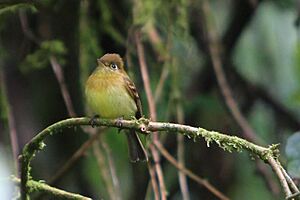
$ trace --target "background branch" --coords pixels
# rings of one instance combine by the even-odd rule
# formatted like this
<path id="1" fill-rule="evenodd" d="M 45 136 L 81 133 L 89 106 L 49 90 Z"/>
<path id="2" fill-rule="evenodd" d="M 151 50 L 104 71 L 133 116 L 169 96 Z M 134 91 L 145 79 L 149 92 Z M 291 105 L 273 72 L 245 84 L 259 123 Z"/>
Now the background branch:
<path id="1" fill-rule="evenodd" d="M 157 120 L 155 103 L 150 85 L 149 75 L 146 63 L 145 57 L 144 50 L 141 40 L 141 34 L 138 30 L 136 33 L 135 31 L 135 39 L 137 47 L 137 51 L 142 77 L 147 98 L 148 106 L 149 106 L 150 118 L 155 121 Z M 150 149 L 154 160 L 154 164 L 155 170 L 158 180 L 159 186 L 160 188 L 161 200 L 165 200 L 167 195 L 167 192 L 166 187 L 164 181 L 163 172 L 160 163 L 160 155 L 152 144 L 150 144 Z M 159 139 L 158 133 L 154 132 L 153 137 L 153 141 L 158 141 Z"/>
<path id="2" fill-rule="evenodd" d="M 15 124 L 15 118 L 12 111 L 12 108 L 8 99 L 8 97 L 6 85 L 6 79 L 3 71 L 1 67 L 0 68 L 0 89 L 2 90 L 3 94 L 3 99 L 7 109 L 6 110 L 7 117 L 9 130 L 9 133 L 13 157 L 15 172 L 15 173 L 18 178 L 19 174 L 19 160 L 18 162 L 19 148 L 18 141 L 17 132 Z"/>
<path id="3" fill-rule="evenodd" d="M 210 57 L 211 61 L 216 77 L 218 85 L 224 98 L 226 104 L 233 118 L 243 131 L 242 130 L 242 135 L 247 139 L 256 143 L 263 143 L 263 142 L 254 131 L 249 123 L 240 110 L 237 103 L 234 98 L 230 87 L 224 72 L 223 67 L 223 59 L 224 55 L 223 54 L 224 50 L 222 45 L 219 40 L 215 26 L 213 24 L 212 15 L 208 1 L 203 2 L 202 10 L 204 14 L 204 28 L 206 31 L 207 38 L 208 54 Z M 273 193 L 277 194 L 278 190 L 276 186 L 270 178 L 269 174 L 265 167 L 256 162 L 257 168 L 260 174 L 262 174 L 265 179 L 268 186 L 272 191 Z M 226 44 L 230 50 L 233 46 L 233 43 L 231 44 Z"/>
<path id="4" fill-rule="evenodd" d="M 198 183 L 206 188 L 217 197 L 220 199 L 225 200 L 229 200 L 229 198 L 225 196 L 225 195 L 212 185 L 206 180 L 202 178 L 201 178 L 195 174 L 190 170 L 185 168 L 182 164 L 176 161 L 174 157 L 172 157 L 169 153 L 163 146 L 160 142 L 155 142 L 155 145 L 159 150 L 164 157 L 174 166 L 182 173 L 183 173 Z"/>

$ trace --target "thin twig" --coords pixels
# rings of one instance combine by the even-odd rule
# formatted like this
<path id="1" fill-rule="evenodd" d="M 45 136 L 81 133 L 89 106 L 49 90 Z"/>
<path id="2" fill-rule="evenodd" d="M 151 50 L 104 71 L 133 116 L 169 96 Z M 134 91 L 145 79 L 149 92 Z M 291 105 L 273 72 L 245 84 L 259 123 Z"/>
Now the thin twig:
<path id="1" fill-rule="evenodd" d="M 150 118 L 156 121 L 157 118 L 156 113 L 156 108 L 155 103 L 150 85 L 149 75 L 145 59 L 145 55 L 143 45 L 142 45 L 140 32 L 136 31 L 138 32 L 135 32 L 135 39 L 137 47 L 137 52 L 139 60 L 139 63 L 141 71 L 143 81 L 147 99 L 149 108 L 150 116 Z M 160 163 L 160 158 L 159 154 L 152 144 L 150 144 L 150 148 L 155 164 L 155 169 L 160 189 L 161 196 L 161 200 L 165 200 L 167 195 L 167 193 L 165 185 L 163 176 L 163 172 Z M 153 137 L 153 141 L 158 141 L 159 139 L 158 134 L 154 132 Z"/>
<path id="2" fill-rule="evenodd" d="M 280 164 L 278 164 L 279 162 L 275 159 L 273 157 L 269 157 L 268 159 L 268 163 L 269 163 L 273 170 L 276 174 L 283 189 L 286 197 L 288 197 L 293 194 L 292 193 L 287 182 L 287 181 L 284 176 L 282 172 Z"/>
<path id="3" fill-rule="evenodd" d="M 104 181 L 104 183 L 107 189 L 108 193 L 109 199 L 113 199 L 112 200 L 116 199 L 116 195 L 112 186 L 112 181 L 109 175 L 110 174 L 108 170 L 107 171 L 108 167 L 107 168 L 105 158 L 104 156 L 101 150 L 100 151 L 100 146 L 99 141 L 95 141 L 93 144 L 93 151 L 96 158 L 99 169 L 99 170 Z"/>
<path id="4" fill-rule="evenodd" d="M 64 102 L 67 108 L 68 114 L 71 117 L 75 117 L 76 115 L 73 104 L 71 100 L 70 94 L 67 88 L 64 77 L 62 68 L 58 62 L 56 58 L 57 57 L 52 56 L 49 58 L 51 65 L 51 66 L 59 84 L 62 96 L 63 96 Z"/>
<path id="5" fill-rule="evenodd" d="M 300 192 L 296 192 L 298 193 L 295 193 L 285 198 L 287 199 L 285 200 L 289 200 L 295 198 L 295 197 L 299 199 L 300 195 Z"/>
<path id="6" fill-rule="evenodd" d="M 141 40 L 141 33 L 137 31 L 136 33 L 135 31 L 135 42 L 136 40 L 138 58 L 141 72 L 145 90 L 149 109 L 150 116 L 155 122 L 157 117 L 156 114 L 156 108 L 151 88 L 150 83 L 149 75 L 146 62 L 144 50 Z M 155 138 L 157 138 L 159 136 L 156 134 Z"/>
<path id="7" fill-rule="evenodd" d="M 268 188 L 271 190 L 274 195 L 278 196 L 280 193 L 280 187 L 279 187 L 277 182 L 275 181 L 273 181 L 273 176 L 272 171 L 267 169 L 266 165 L 259 160 L 256 159 L 255 162 L 256 167 L 256 171 L 258 174 L 259 175 L 263 177 L 263 180 Z"/>
<path id="8" fill-rule="evenodd" d="M 184 113 L 182 108 L 181 99 L 182 93 L 181 95 L 180 85 L 179 70 L 178 65 L 176 61 L 176 58 L 172 58 L 172 68 L 171 66 L 172 74 L 172 97 L 175 108 L 176 121 L 180 124 L 184 124 Z M 185 167 L 185 158 L 184 151 L 185 153 L 184 136 L 182 135 L 177 135 L 177 151 L 178 163 L 183 167 Z M 189 200 L 190 199 L 187 181 L 186 176 L 180 169 L 178 172 L 179 183 L 183 199 L 185 200 Z"/>
<path id="9" fill-rule="evenodd" d="M 151 25 L 148 27 L 146 32 L 149 38 L 149 41 L 153 48 L 155 50 L 159 61 L 164 61 L 164 63 L 160 77 L 154 93 L 154 103 L 156 104 L 160 101 L 162 91 L 169 74 L 169 70 L 168 61 L 170 56 L 168 52 L 170 51 L 170 46 L 171 42 L 168 38 L 166 48 L 165 45 L 162 41 L 162 39 L 154 25 Z"/>
<path id="10" fill-rule="evenodd" d="M 74 117 L 76 116 L 75 110 L 71 100 L 69 91 L 68 90 L 64 79 L 63 72 L 62 68 L 58 62 L 55 56 L 54 57 L 53 55 L 49 57 L 49 59 L 51 66 L 56 78 L 57 78 L 64 101 L 65 105 L 66 105 L 69 116 Z M 25 11 L 20 10 L 19 14 L 19 18 L 21 23 L 22 30 L 25 36 L 36 44 L 39 45 L 41 44 L 42 40 L 35 35 L 29 27 L 27 17 Z"/>
<path id="11" fill-rule="evenodd" d="M 279 162 L 278 163 L 280 166 L 280 168 L 290 188 L 292 192 L 296 194 L 299 193 L 299 189 L 298 188 L 292 179 L 288 174 L 286 171 Z M 300 197 L 297 198 L 300 199 Z"/>
<path id="12" fill-rule="evenodd" d="M 117 176 L 115 164 L 112 158 L 113 158 L 112 153 L 110 148 L 107 144 L 107 143 L 103 141 L 103 136 L 99 141 L 102 148 L 105 152 L 107 156 L 108 164 L 108 168 L 110 169 L 110 173 L 112 178 L 112 182 L 114 187 L 114 189 L 116 200 L 121 200 L 122 198 L 120 186 L 119 180 Z"/>
<path id="13" fill-rule="evenodd" d="M 161 200 L 166 200 L 167 192 L 165 186 L 164 180 L 163 173 L 160 163 L 160 157 L 159 153 L 151 143 L 150 145 L 150 150 L 151 150 L 154 162 L 154 168 L 157 176 L 160 189 L 160 194 Z M 155 140 L 156 139 L 152 140 L 155 141 Z M 155 135 L 155 132 L 154 133 Z"/>
<path id="14" fill-rule="evenodd" d="M 130 53 L 133 49 L 132 45 L 129 44 L 134 43 L 135 38 L 134 29 L 132 26 L 128 31 L 128 37 L 126 43 L 126 61 L 128 66 L 132 66 L 132 62 L 130 57 Z M 147 162 L 148 172 L 149 170 L 151 184 L 154 195 L 155 200 L 159 200 L 159 191 L 158 184 L 156 179 L 155 170 L 150 162 Z M 151 188 L 149 183 L 148 185 L 149 187 L 147 188 Z M 148 195 L 148 192 L 147 193 Z"/>
<path id="15" fill-rule="evenodd" d="M 183 173 L 195 181 L 202 186 L 203 186 L 220 199 L 225 200 L 229 200 L 229 198 L 217 189 L 206 180 L 198 176 L 188 169 L 183 166 L 178 162 L 176 160 L 163 146 L 160 142 L 155 142 L 155 145 L 159 150 L 164 157 L 181 172 Z"/>
<path id="16" fill-rule="evenodd" d="M 20 176 L 18 175 L 19 171 L 19 163 L 18 158 L 19 150 L 17 132 L 16 127 L 16 123 L 15 118 L 13 113 L 12 108 L 9 101 L 9 97 L 7 91 L 6 78 L 4 74 L 3 69 L 0 68 L 0 81 L 1 89 L 3 93 L 3 98 L 5 102 L 7 111 L 7 117 L 8 121 L 9 133 L 12 150 L 14 164 L 15 172 L 16 176 Z"/>
<path id="17" fill-rule="evenodd" d="M 35 44 L 40 45 L 41 41 L 32 31 L 29 27 L 28 22 L 28 20 L 26 14 L 24 10 L 20 10 L 19 13 L 19 17 L 21 24 L 22 30 L 24 34 L 27 38 L 35 43 Z"/>
<path id="18" fill-rule="evenodd" d="M 184 136 L 178 134 L 177 137 L 177 149 L 178 163 L 183 167 L 185 167 L 185 158 L 184 154 L 185 150 L 184 140 Z M 186 177 L 186 175 L 180 170 L 178 171 L 179 177 L 179 183 L 182 195 L 183 196 L 183 200 L 189 200 L 190 198 L 187 180 Z M 177 122 L 181 124 L 184 124 L 184 118 L 182 109 L 181 104 L 180 106 L 178 101 L 176 108 Z"/>
<path id="19" fill-rule="evenodd" d="M 150 176 L 151 183 L 154 195 L 154 198 L 155 200 L 159 200 L 159 190 L 158 185 L 156 179 L 155 170 L 153 166 L 150 162 L 147 162 L 147 164 Z"/>
<path id="20" fill-rule="evenodd" d="M 161 96 L 164 86 L 169 74 L 169 66 L 168 68 L 167 64 L 164 64 L 159 80 L 155 90 L 154 99 L 155 103 L 158 103 L 161 97 Z"/>
<path id="21" fill-rule="evenodd" d="M 99 137 L 99 134 L 93 134 L 87 141 L 83 143 L 80 147 L 65 163 L 54 175 L 49 181 L 49 184 L 52 185 L 56 184 L 63 176 L 66 172 L 70 170 L 74 165 L 86 152 L 91 146 L 95 140 Z M 100 131 L 99 133 L 101 133 Z"/>

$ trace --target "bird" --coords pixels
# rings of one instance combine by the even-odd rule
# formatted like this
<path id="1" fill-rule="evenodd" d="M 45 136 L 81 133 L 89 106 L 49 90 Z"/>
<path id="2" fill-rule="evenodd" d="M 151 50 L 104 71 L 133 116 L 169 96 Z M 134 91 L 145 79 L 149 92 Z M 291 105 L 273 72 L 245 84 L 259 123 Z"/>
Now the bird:
<path id="1" fill-rule="evenodd" d="M 142 111 L 142 107 L 140 98 L 134 83 L 127 74 L 124 68 L 124 63 L 119 54 L 113 53 L 108 53 L 97 59 L 97 67 L 88 78 L 85 85 L 85 92 L 87 103 L 91 110 L 98 116 L 109 119 L 129 119 L 134 116 L 137 120 L 143 116 Z M 145 149 L 137 133 L 133 129 L 126 132 L 128 144 L 129 157 L 132 162 L 143 161 L 147 161 L 148 157 Z"/>

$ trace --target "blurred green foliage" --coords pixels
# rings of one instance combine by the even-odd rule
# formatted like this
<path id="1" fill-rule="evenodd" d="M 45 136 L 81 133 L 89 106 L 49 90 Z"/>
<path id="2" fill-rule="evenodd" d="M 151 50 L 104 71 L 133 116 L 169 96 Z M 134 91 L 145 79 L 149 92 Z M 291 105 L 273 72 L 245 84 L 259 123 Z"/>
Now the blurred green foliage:
<path id="1" fill-rule="evenodd" d="M 38 11 L 36 7 L 32 4 L 26 3 L 18 3 L 20 4 L 6 5 L 2 6 L 0 3 L 0 17 L 1 17 L 6 14 L 9 14 L 16 13 L 21 9 L 25 10 L 29 10 L 34 13 Z"/>
<path id="2" fill-rule="evenodd" d="M 42 69 L 48 66 L 49 66 L 49 60 L 51 56 L 56 57 L 58 61 L 62 66 L 64 65 L 66 61 L 64 58 L 67 52 L 67 50 L 62 41 L 56 40 L 52 40 L 50 41 L 46 41 L 42 42 L 40 46 L 36 51 L 31 54 L 27 55 L 24 61 L 20 67 L 21 67 L 21 71 L 24 73 L 28 73 L 32 70 Z"/>
<path id="3" fill-rule="evenodd" d="M 157 114 L 160 121 L 176 121 L 177 104 L 183 107 L 186 124 L 238 135 L 241 131 L 230 115 L 218 88 L 207 52 L 207 40 L 203 26 L 203 16 L 201 12 L 201 1 L 179 0 L 166 1 L 162 0 L 154 1 L 150 0 L 118 1 L 114 0 L 70 1 L 47 0 L 34 4 L 21 4 L 0 7 L 0 31 L 7 33 L 1 39 L 0 52 L 0 67 L 8 81 L 8 98 L 0 89 L 0 139 L 2 133 L 9 134 L 3 124 L 7 125 L 7 99 L 9 99 L 16 117 L 17 130 L 21 147 L 41 129 L 61 119 L 68 117 L 59 86 L 49 66 L 50 56 L 55 56 L 65 72 L 66 84 L 68 89 L 72 88 L 71 100 L 84 104 L 85 100 L 75 94 L 84 94 L 84 85 L 87 78 L 96 65 L 96 59 L 107 53 L 117 52 L 125 59 L 129 74 L 136 84 L 142 100 L 144 113 L 148 117 L 148 106 L 138 62 L 134 35 L 134 31 L 141 29 L 142 38 L 153 94 L 162 78 L 161 74 L 164 70 L 166 74 L 161 94 L 157 99 Z M 251 125 L 266 144 L 281 143 L 285 149 L 285 154 L 281 153 L 283 164 L 288 166 L 288 172 L 298 179 L 300 162 L 299 155 L 299 133 L 288 124 L 281 123 L 287 116 L 279 112 L 251 88 L 258 87 L 262 88 L 297 121 L 300 117 L 300 55 L 299 28 L 293 26 L 298 12 L 295 2 L 291 0 L 255 1 L 230 0 L 218 1 L 210 1 L 212 12 L 211 20 L 215 22 L 218 36 L 223 37 L 233 20 L 242 20 L 245 12 L 236 9 L 249 3 L 257 3 L 250 9 L 255 9 L 246 26 L 242 28 L 230 57 L 224 57 L 234 66 L 223 66 L 226 72 L 236 100 Z M 273 196 L 267 187 L 261 175 L 257 174 L 252 157 L 246 153 L 224 156 L 223 151 L 213 144 L 209 149 L 204 141 L 192 142 L 186 139 L 186 164 L 193 172 L 207 179 L 232 199 L 282 199 L 282 196 Z M 114 128 L 101 135 L 100 140 L 106 143 L 111 151 L 121 189 L 123 199 L 143 199 L 148 185 L 148 174 L 146 164 L 132 164 L 128 162 L 127 147 L 124 134 L 118 134 Z M 110 199 L 92 146 L 80 160 L 55 186 L 96 198 Z M 34 162 L 33 175 L 47 181 L 79 147 L 89 136 L 80 137 L 80 131 L 66 130 L 66 139 L 62 136 L 49 139 L 46 153 L 41 153 Z M 177 170 L 162 157 L 162 166 L 170 199 L 181 199 Z M 23 34 L 18 13 L 20 9 L 26 12 L 30 28 L 42 41 L 38 46 Z M 205 189 L 188 178 L 189 189 L 192 199 L 216 199 Z M 177 156 L 177 144 L 175 134 L 162 133 L 162 139 L 166 147 L 173 156 Z M 236 71 L 249 85 L 245 86 L 236 79 L 232 70 Z M 239 12 L 241 16 L 232 19 L 233 13 Z M 107 158 L 104 148 L 100 146 L 101 153 Z M 148 145 L 150 137 L 145 137 L 144 142 Z M 80 86 L 73 88 L 76 81 L 80 82 Z M 152 31 L 159 37 L 153 39 Z M 8 140 L 0 140 L 1 145 Z M 71 35 L 74 41 L 68 41 Z M 85 115 L 93 115 L 87 111 Z M 9 141 L 4 146 L 10 146 Z M 71 4 L 73 9 L 68 10 Z M 152 197 L 151 191 L 148 196 Z"/>

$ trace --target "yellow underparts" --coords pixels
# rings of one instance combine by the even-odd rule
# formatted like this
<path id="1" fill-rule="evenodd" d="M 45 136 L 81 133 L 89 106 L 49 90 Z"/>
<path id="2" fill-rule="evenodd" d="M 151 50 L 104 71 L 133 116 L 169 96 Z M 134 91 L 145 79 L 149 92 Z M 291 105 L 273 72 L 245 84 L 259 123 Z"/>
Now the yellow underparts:
<path id="1" fill-rule="evenodd" d="M 109 71 L 104 69 L 99 69 L 94 72 L 89 78 L 86 84 L 86 91 L 85 89 L 86 94 L 87 102 L 93 112 L 104 118 L 118 118 L 122 117 L 128 120 L 132 116 L 134 116 L 137 111 L 137 107 L 134 100 L 127 91 L 124 79 L 122 74 L 118 72 Z"/>

